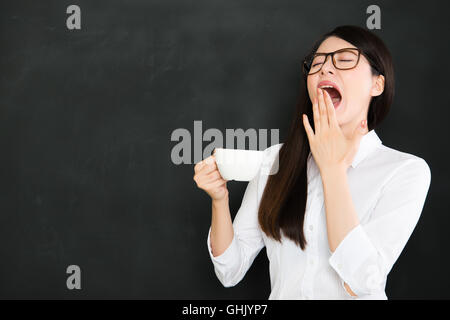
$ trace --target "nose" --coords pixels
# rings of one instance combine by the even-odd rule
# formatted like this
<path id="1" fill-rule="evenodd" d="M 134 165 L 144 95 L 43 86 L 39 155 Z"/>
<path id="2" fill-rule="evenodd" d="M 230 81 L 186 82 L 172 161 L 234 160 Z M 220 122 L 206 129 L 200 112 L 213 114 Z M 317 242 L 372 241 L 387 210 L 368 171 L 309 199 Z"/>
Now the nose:
<path id="1" fill-rule="evenodd" d="M 328 56 L 327 56 L 325 61 L 321 69 L 321 74 L 325 74 L 329 72 L 332 73 L 335 71 L 335 68 L 332 61 L 332 56 L 330 55 Z"/>

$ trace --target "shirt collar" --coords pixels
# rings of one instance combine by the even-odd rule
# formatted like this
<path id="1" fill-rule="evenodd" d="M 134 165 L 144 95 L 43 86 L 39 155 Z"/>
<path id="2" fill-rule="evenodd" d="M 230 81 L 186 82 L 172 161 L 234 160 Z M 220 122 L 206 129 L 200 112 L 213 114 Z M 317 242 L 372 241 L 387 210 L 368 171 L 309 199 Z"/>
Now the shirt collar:
<path id="1" fill-rule="evenodd" d="M 378 135 L 376 133 L 374 129 L 373 129 L 367 133 L 361 138 L 359 147 L 357 152 L 352 162 L 351 167 L 356 168 L 361 161 L 376 148 L 380 145 L 382 144 L 382 142 Z M 308 158 L 308 159 L 312 156 L 311 152 L 310 151 Z"/>
<path id="2" fill-rule="evenodd" d="M 355 156 L 351 165 L 355 169 L 359 163 L 366 158 L 367 154 L 368 155 L 382 143 L 381 139 L 379 138 L 374 129 L 372 129 L 372 130 L 365 134 L 361 139 L 359 148 Z"/>

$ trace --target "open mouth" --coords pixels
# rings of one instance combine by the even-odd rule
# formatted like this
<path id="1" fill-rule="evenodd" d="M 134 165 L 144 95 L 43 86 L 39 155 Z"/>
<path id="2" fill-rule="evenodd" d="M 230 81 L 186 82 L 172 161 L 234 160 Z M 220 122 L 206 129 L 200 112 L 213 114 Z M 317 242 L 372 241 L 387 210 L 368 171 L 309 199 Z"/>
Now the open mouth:
<path id="1" fill-rule="evenodd" d="M 330 85 L 323 85 L 318 87 L 328 92 L 335 108 L 335 110 L 339 106 L 342 99 L 342 97 L 339 91 L 334 87 Z"/>

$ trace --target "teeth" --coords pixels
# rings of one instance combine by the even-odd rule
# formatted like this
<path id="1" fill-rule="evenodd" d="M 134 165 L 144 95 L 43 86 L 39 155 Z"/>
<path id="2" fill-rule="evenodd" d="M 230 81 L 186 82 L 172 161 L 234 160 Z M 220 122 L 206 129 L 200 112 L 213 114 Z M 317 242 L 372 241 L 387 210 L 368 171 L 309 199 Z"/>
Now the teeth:
<path id="1" fill-rule="evenodd" d="M 333 88 L 333 86 L 329 85 L 322 85 L 324 86 L 319 87 L 323 89 L 324 88 Z"/>

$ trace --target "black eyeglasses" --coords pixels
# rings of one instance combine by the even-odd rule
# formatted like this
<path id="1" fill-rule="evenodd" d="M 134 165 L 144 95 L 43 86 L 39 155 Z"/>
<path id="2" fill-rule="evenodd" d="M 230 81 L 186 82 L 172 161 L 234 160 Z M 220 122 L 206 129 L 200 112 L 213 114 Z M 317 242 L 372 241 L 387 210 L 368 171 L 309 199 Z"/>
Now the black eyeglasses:
<path id="1" fill-rule="evenodd" d="M 341 70 L 347 70 L 352 69 L 356 67 L 360 59 L 361 51 L 359 48 L 343 48 L 333 52 L 325 53 L 316 53 L 311 56 L 307 57 L 303 62 L 302 66 L 303 72 L 305 76 L 311 75 L 317 73 L 321 70 L 327 59 L 330 54 L 334 68 Z"/>

